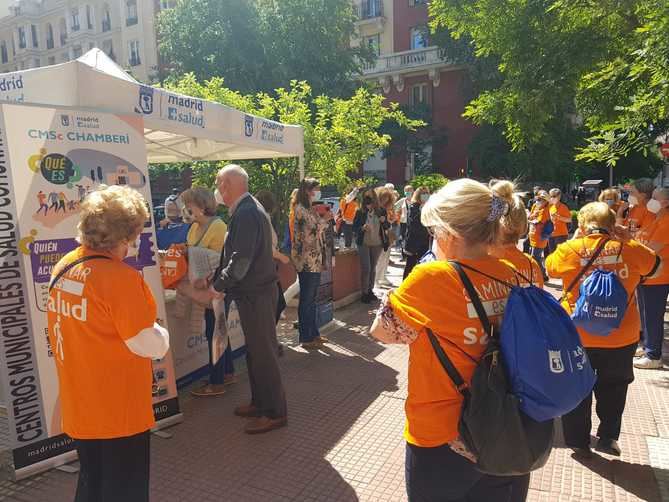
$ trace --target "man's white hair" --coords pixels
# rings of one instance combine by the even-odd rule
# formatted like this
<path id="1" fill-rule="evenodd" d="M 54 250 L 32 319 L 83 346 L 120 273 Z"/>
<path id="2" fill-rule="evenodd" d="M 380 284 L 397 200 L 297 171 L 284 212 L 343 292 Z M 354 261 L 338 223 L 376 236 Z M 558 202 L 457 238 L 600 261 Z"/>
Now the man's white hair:
<path id="1" fill-rule="evenodd" d="M 240 166 L 236 164 L 228 164 L 218 171 L 217 175 L 217 179 L 219 180 L 227 176 L 243 180 L 246 185 L 248 185 L 249 176 L 247 172 Z"/>

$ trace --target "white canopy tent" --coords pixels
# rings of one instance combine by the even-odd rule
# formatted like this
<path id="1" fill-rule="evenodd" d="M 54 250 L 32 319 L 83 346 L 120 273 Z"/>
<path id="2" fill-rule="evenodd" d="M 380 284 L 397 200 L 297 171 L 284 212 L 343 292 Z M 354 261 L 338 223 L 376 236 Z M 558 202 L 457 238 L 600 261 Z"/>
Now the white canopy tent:
<path id="1" fill-rule="evenodd" d="M 57 65 L 14 72 L 0 75 L 0 100 L 57 106 L 62 106 L 121 114 L 135 113 L 144 116 L 145 136 L 149 163 L 184 162 L 203 160 L 231 160 L 294 157 L 300 158 L 300 176 L 304 177 L 304 135 L 302 126 L 288 125 L 248 114 L 221 104 L 182 95 L 139 83 L 99 49 L 92 49 L 77 60 Z"/>

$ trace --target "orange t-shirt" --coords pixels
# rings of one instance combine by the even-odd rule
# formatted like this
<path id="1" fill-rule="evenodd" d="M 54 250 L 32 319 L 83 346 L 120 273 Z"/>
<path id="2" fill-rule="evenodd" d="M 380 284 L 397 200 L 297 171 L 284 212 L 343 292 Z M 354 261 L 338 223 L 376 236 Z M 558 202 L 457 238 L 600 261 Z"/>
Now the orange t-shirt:
<path id="1" fill-rule="evenodd" d="M 637 205 L 630 208 L 628 216 L 624 223 L 630 230 L 633 235 L 647 227 L 655 220 L 655 215 L 644 206 Z"/>
<path id="2" fill-rule="evenodd" d="M 358 207 L 358 203 L 354 200 L 347 203 L 345 198 L 340 199 L 340 210 L 342 219 L 347 223 L 352 224 L 354 220 Z"/>
<path id="3" fill-rule="evenodd" d="M 155 424 L 152 403 L 152 367 L 150 359 L 137 356 L 127 347 L 125 341 L 154 326 L 157 309 L 154 297 L 139 272 L 116 258 L 90 260 L 76 266 L 66 273 L 49 295 L 48 304 L 49 339 L 59 378 L 63 431 L 75 439 L 107 439 L 130 436 L 150 429 Z M 80 246 L 60 260 L 53 271 L 58 272 L 68 264 L 86 255 L 102 254 Z"/>
<path id="4" fill-rule="evenodd" d="M 404 435 L 409 443 L 424 447 L 436 447 L 450 442 L 458 437 L 458 425 L 463 398 L 441 366 L 424 330 L 427 326 L 435 333 L 443 348 L 466 382 L 470 383 L 476 364 L 452 345 L 455 345 L 477 360 L 482 355 L 488 341 L 474 308 L 455 269 L 447 261 L 436 261 L 416 266 L 411 274 L 389 298 L 390 306 L 397 317 L 420 333 L 410 346 L 408 385 L 408 396 L 405 406 L 407 420 Z M 504 310 L 509 292 L 507 287 L 475 272 L 465 269 L 466 273 L 478 291 L 482 302 L 492 322 L 498 321 Z M 462 263 L 506 282 L 515 283 L 513 270 L 498 259 L 489 257 L 481 260 L 463 260 Z"/>
<path id="5" fill-rule="evenodd" d="M 615 271 L 627 292 L 629 300 L 627 311 L 619 329 L 613 331 L 607 336 L 592 335 L 582 329 L 578 330 L 584 346 L 592 348 L 620 348 L 639 341 L 640 320 L 637 302 L 632 298 L 642 277 L 650 274 L 655 271 L 657 258 L 653 251 L 636 241 L 632 240 L 624 244 L 622 250 L 618 241 L 609 241 L 598 258 L 581 280 L 581 282 L 596 268 Z M 586 264 L 603 239 L 608 238 L 602 234 L 593 234 L 582 238 L 568 241 L 558 246 L 557 250 L 546 259 L 546 270 L 551 277 L 560 278 L 563 282 L 563 289 L 567 288 Z M 579 296 L 580 283 L 575 285 L 571 291 L 567 292 L 563 307 L 571 316 Z"/>
<path id="6" fill-rule="evenodd" d="M 550 206 L 550 215 L 554 225 L 554 230 L 551 237 L 557 237 L 566 236 L 569 234 L 568 227 L 567 223 L 558 219 L 557 217 L 571 218 L 571 213 L 567 205 L 561 202 L 557 202 L 559 204 Z"/>
<path id="7" fill-rule="evenodd" d="M 543 249 L 548 245 L 548 239 L 541 239 L 541 235 L 545 224 L 549 221 L 550 217 L 549 209 L 547 205 L 540 208 L 536 203 L 532 208 L 531 212 L 528 218 L 530 221 L 534 221 L 537 223 L 530 223 L 529 238 L 531 247 Z"/>
<path id="8" fill-rule="evenodd" d="M 644 244 L 652 242 L 663 244 L 665 246 L 656 254 L 662 259 L 660 272 L 657 277 L 650 278 L 644 281 L 643 285 L 660 285 L 669 284 L 669 213 L 658 217 L 648 226 L 642 229 L 637 236 L 638 240 Z"/>
<path id="9" fill-rule="evenodd" d="M 521 285 L 529 285 L 528 279 L 534 285 L 543 289 L 544 283 L 543 274 L 539 265 L 533 257 L 520 251 L 515 245 L 513 246 L 505 247 L 497 256 L 505 263 L 509 265 L 521 275 L 519 278 Z"/>

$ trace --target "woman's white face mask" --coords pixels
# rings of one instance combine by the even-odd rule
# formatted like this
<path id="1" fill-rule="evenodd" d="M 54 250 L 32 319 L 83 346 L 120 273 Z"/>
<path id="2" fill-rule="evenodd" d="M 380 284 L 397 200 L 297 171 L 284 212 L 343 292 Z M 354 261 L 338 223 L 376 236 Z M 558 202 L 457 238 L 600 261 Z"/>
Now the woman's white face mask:
<path id="1" fill-rule="evenodd" d="M 650 212 L 655 214 L 659 213 L 659 211 L 663 209 L 662 203 L 658 200 L 653 198 L 647 204 L 647 208 Z"/>
<path id="2" fill-rule="evenodd" d="M 142 234 L 138 235 L 135 241 L 131 243 L 128 244 L 128 248 L 126 254 L 126 259 L 131 258 L 135 258 L 138 256 L 141 243 L 141 235 Z"/>

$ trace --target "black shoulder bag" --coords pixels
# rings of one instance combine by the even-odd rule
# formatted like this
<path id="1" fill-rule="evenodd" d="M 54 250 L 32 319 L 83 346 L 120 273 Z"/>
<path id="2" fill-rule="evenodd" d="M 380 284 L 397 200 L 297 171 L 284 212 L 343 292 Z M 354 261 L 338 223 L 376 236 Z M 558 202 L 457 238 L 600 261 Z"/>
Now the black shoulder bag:
<path id="1" fill-rule="evenodd" d="M 551 453 L 553 442 L 553 421 L 537 422 L 520 411 L 518 399 L 511 391 L 506 375 L 499 341 L 482 303 L 473 285 L 459 263 L 451 261 L 452 265 L 458 273 L 489 339 L 486 350 L 477 364 L 470 385 L 466 382 L 447 355 L 430 329 L 426 330 L 432 346 L 442 366 L 464 399 L 459 424 L 460 439 L 477 458 L 477 469 L 487 474 L 502 476 L 526 474 L 545 465 Z M 472 359 L 466 352 L 456 346 L 461 351 Z"/>

